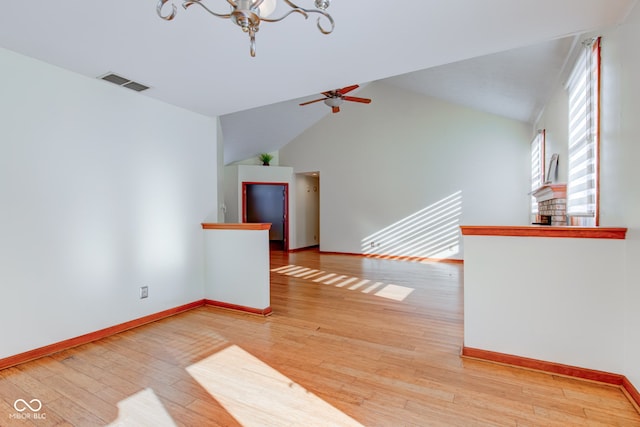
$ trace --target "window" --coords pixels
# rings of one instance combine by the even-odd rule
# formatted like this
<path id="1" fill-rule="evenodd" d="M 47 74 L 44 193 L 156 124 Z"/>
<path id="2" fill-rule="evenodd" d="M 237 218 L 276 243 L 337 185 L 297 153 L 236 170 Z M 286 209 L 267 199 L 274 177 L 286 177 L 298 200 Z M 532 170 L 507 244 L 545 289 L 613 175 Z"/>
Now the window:
<path id="1" fill-rule="evenodd" d="M 539 130 L 536 136 L 531 143 L 531 192 L 533 192 L 542 186 L 544 182 L 544 177 L 545 139 L 545 130 Z M 538 216 L 538 204 L 535 197 L 531 196 L 531 209 L 532 223 L 540 222 Z"/>
<path id="2" fill-rule="evenodd" d="M 569 97 L 568 177 L 567 186 L 567 214 L 571 219 L 571 225 L 582 225 L 597 226 L 599 222 L 598 170 L 599 136 L 600 57 L 601 38 L 594 38 L 583 43 L 585 49 L 581 54 L 573 70 L 567 86 Z"/>

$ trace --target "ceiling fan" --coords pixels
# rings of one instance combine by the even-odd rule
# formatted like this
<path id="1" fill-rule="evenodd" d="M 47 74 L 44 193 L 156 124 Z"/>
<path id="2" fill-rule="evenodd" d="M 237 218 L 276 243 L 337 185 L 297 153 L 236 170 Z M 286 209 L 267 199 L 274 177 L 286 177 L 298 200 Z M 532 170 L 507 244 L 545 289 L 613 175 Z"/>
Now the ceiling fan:
<path id="1" fill-rule="evenodd" d="M 358 88 L 360 85 L 354 85 L 321 93 L 326 97 L 299 104 L 301 106 L 303 106 L 317 102 L 322 101 L 328 106 L 332 108 L 332 113 L 338 113 L 340 110 L 340 105 L 345 101 L 356 102 L 368 104 L 371 102 L 371 99 L 348 96 L 344 96 L 348 93 Z"/>

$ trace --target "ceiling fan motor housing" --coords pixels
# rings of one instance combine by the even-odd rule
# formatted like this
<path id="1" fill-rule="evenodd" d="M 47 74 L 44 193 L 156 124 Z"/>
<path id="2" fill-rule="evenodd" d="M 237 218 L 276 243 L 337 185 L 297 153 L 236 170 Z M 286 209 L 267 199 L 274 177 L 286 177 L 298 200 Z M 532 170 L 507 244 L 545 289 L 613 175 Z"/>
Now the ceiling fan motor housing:
<path id="1" fill-rule="evenodd" d="M 343 99 L 340 97 L 331 97 L 325 99 L 324 102 L 327 106 L 333 107 L 337 107 L 341 105 L 343 103 Z"/>

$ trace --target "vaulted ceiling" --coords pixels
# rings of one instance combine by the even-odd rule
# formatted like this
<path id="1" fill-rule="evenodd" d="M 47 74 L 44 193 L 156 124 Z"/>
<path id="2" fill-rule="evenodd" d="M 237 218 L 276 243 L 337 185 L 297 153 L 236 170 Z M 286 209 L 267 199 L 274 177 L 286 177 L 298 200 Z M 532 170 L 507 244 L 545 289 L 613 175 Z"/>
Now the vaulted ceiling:
<path id="1" fill-rule="evenodd" d="M 623 21 L 637 0 L 423 0 L 416 4 L 394 1 L 333 0 L 329 9 L 336 23 L 335 32 L 326 36 L 317 31 L 313 15 L 307 20 L 297 13 L 278 23 L 263 23 L 257 37 L 257 56 L 250 57 L 248 36 L 230 22 L 212 16 L 196 6 L 179 12 L 173 21 L 164 21 L 156 15 L 156 0 L 113 0 L 105 1 L 67 0 L 63 2 L 35 0 L 7 2 L 0 13 L 0 46 L 92 78 L 113 72 L 151 87 L 139 96 L 148 96 L 211 117 L 220 116 L 225 140 L 225 162 L 240 160 L 258 152 L 276 150 L 327 114 L 321 102 L 309 109 L 296 106 L 319 93 L 344 86 L 384 80 L 390 84 L 522 120 L 532 122 L 551 86 L 555 85 L 575 35 L 613 25 Z M 226 14 L 229 5 L 223 0 L 201 0 L 215 10 Z M 296 0 L 303 7 L 313 7 L 312 0 Z M 283 8 L 281 0 L 274 16 Z"/>

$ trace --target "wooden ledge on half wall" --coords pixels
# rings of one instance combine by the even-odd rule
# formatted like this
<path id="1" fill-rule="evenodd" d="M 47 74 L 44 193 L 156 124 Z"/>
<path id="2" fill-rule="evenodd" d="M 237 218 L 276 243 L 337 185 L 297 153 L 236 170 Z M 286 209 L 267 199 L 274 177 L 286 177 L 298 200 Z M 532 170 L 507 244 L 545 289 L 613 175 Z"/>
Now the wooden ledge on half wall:
<path id="1" fill-rule="evenodd" d="M 202 229 L 209 230 L 269 230 L 271 226 L 271 223 L 202 223 Z"/>
<path id="2" fill-rule="evenodd" d="M 531 225 L 529 226 L 460 226 L 462 235 L 469 236 L 501 236 L 524 237 L 544 237 L 567 238 L 612 239 L 619 239 L 623 240 L 626 238 L 627 228 L 619 227 L 593 227 L 571 226 L 545 226 Z"/>

